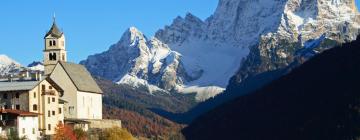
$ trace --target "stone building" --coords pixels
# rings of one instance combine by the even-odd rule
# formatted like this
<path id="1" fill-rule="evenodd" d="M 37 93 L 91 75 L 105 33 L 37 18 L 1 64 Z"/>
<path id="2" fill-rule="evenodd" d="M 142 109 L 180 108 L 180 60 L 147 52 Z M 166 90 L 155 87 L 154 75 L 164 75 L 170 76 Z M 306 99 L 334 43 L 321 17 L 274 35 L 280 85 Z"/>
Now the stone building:
<path id="1" fill-rule="evenodd" d="M 68 102 L 64 106 L 65 115 L 65 119 L 102 119 L 102 91 L 94 80 L 91 75 L 83 65 L 67 62 L 67 58 L 65 46 L 65 37 L 64 33 L 60 31 L 56 24 L 54 19 L 51 29 L 47 33 L 44 38 L 45 44 L 44 54 L 44 58 L 45 76 L 47 76 L 60 86 L 64 91 L 64 95 L 60 98 Z"/>

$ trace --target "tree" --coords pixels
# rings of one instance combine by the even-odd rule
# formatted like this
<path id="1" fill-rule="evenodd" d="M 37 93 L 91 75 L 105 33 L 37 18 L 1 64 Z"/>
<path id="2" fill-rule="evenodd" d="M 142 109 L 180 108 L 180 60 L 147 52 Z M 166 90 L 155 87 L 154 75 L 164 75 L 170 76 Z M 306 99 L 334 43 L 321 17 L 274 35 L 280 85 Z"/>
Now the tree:
<path id="1" fill-rule="evenodd" d="M 134 137 L 127 131 L 118 127 L 112 127 L 114 128 L 110 128 L 103 130 L 103 131 L 100 136 L 100 140 L 134 140 Z"/>
<path id="2" fill-rule="evenodd" d="M 7 139 L 10 140 L 25 140 L 26 138 L 26 136 L 21 137 L 21 139 L 18 135 L 18 132 L 14 129 L 10 129 L 10 133 L 7 135 Z"/>
<path id="3" fill-rule="evenodd" d="M 73 131 L 71 127 L 67 125 L 62 124 L 58 124 L 56 128 L 55 127 L 55 131 L 54 140 L 77 140 L 76 136 Z"/>

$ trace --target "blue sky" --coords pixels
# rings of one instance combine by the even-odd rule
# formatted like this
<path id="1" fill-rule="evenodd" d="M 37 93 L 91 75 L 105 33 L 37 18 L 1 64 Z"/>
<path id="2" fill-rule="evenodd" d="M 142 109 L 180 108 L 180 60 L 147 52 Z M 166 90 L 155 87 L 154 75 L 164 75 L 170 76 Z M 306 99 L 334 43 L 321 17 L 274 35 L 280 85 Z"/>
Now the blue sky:
<path id="1" fill-rule="evenodd" d="M 109 46 L 117 42 L 120 38 L 123 32 L 129 27 L 134 26 L 144 32 L 147 36 L 151 36 L 159 29 L 170 24 L 176 16 L 183 16 L 188 12 L 192 13 L 204 20 L 212 14 L 217 6 L 218 0 L 106 0 L 102 1 L 92 0 L 2 0 L 0 3 L 0 54 L 5 54 L 24 65 L 26 65 L 33 61 L 42 61 L 43 39 L 44 34 L 51 27 L 53 13 L 55 12 L 58 25 L 65 33 L 67 40 L 68 61 L 77 62 L 84 59 L 89 55 L 101 52 L 107 50 Z M 355 0 L 359 8 L 360 0 Z"/>
<path id="2" fill-rule="evenodd" d="M 101 52 L 107 50 L 109 46 L 117 42 L 125 30 L 133 25 L 150 37 L 159 29 L 164 27 L 165 25 L 169 25 L 176 16 L 184 16 L 188 12 L 192 13 L 204 20 L 213 13 L 218 4 L 218 0 L 106 0 L 104 1 L 90 0 L 3 0 L 0 3 L 0 54 L 5 54 L 24 65 L 26 65 L 33 61 L 42 61 L 43 37 L 52 24 L 52 16 L 55 11 L 57 24 L 65 33 L 67 41 L 68 61 L 77 62 L 84 59 L 89 55 Z"/>

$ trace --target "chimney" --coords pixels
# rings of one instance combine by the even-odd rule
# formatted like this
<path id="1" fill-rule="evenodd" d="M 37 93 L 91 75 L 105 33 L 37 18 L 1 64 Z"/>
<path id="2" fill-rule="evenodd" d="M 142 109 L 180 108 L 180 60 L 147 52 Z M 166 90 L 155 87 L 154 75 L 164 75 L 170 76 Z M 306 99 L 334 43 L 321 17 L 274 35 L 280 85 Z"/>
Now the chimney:
<path id="1" fill-rule="evenodd" d="M 8 76 L 8 80 L 9 82 L 13 82 L 13 75 L 11 74 L 9 75 Z"/>
<path id="2" fill-rule="evenodd" d="M 28 69 L 27 71 L 26 69 L 26 79 L 30 78 L 29 73 Z"/>
<path id="3" fill-rule="evenodd" d="M 37 71 L 35 75 L 36 78 L 34 78 L 38 81 L 42 80 L 42 76 L 41 72 Z"/>

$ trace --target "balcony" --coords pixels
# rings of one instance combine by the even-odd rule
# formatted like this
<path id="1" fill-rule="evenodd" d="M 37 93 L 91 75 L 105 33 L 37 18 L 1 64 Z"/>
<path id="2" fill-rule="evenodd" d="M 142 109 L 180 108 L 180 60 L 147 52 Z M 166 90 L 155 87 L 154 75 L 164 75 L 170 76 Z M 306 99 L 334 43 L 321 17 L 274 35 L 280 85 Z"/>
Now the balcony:
<path id="1" fill-rule="evenodd" d="M 42 90 L 42 95 L 54 95 L 55 96 L 56 91 L 54 90 Z"/>

